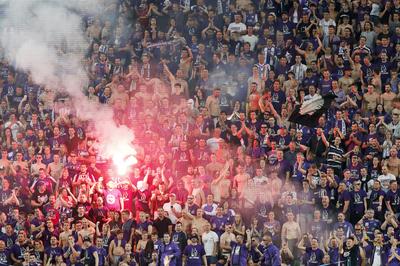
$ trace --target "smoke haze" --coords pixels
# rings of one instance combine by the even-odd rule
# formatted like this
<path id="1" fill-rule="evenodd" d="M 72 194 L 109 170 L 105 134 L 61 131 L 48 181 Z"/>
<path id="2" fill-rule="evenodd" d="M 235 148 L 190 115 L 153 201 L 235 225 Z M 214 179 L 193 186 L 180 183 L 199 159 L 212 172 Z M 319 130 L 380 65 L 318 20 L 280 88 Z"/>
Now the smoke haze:
<path id="1" fill-rule="evenodd" d="M 105 105 L 89 102 L 82 89 L 88 85 L 88 78 L 82 63 L 90 43 L 84 31 L 82 14 L 94 16 L 102 11 L 107 5 L 112 4 L 115 0 L 54 0 L 50 1 L 40 0 L 13 0 L 11 1 L 0 1 L 3 11 L 3 15 L 0 20 L 0 40 L 5 56 L 15 68 L 32 74 L 34 82 L 57 91 L 66 91 L 70 96 L 80 118 L 93 121 L 95 129 L 95 134 L 100 143 L 100 152 L 103 157 L 116 159 L 120 161 L 127 156 L 136 154 L 131 144 L 134 137 L 132 131 L 124 126 L 119 126 L 114 122 L 112 109 Z"/>

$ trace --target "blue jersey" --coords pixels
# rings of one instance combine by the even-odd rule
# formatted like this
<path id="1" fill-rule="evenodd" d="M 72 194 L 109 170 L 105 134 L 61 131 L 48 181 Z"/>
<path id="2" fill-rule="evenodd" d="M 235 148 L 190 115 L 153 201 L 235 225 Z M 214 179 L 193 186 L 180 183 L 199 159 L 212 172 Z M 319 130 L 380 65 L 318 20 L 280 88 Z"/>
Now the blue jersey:
<path id="1" fill-rule="evenodd" d="M 264 255 L 264 264 L 262 265 L 269 266 L 277 266 L 281 265 L 280 253 L 278 248 L 275 245 L 271 244 L 265 248 L 263 253 Z"/>
<path id="2" fill-rule="evenodd" d="M 176 266 L 177 264 L 177 259 L 181 256 L 181 252 L 179 248 L 174 242 L 170 242 L 169 244 L 161 243 L 161 245 L 159 248 L 159 249 L 161 264 L 164 265 L 166 261 L 167 256 L 171 258 L 170 259 L 169 265 L 172 266 Z"/>

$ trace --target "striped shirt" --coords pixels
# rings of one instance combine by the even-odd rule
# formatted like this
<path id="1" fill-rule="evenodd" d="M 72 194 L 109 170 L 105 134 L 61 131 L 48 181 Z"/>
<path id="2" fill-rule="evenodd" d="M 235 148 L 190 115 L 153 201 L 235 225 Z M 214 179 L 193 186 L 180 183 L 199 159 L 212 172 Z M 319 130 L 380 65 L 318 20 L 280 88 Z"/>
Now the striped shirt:
<path id="1" fill-rule="evenodd" d="M 344 151 L 342 148 L 334 146 L 335 145 L 330 145 L 328 149 L 327 156 L 327 165 L 332 167 L 335 169 L 341 169 L 342 165 L 342 161 L 344 153 Z"/>

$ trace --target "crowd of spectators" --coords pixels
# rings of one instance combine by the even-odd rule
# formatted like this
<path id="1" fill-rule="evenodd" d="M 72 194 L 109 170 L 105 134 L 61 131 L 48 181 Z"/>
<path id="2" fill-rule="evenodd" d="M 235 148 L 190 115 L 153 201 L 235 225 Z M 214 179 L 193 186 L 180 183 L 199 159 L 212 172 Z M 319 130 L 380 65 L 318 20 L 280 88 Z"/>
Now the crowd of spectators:
<path id="1" fill-rule="evenodd" d="M 360 265 L 400 265 L 400 189 L 398 185 L 400 178 L 400 0 L 321 0 L 317 2 L 304 0 L 122 0 L 110 3 L 100 16 L 84 16 L 85 32 L 90 43 L 84 64 L 91 83 L 84 90 L 91 102 L 99 102 L 112 108 L 116 123 L 130 127 L 134 132 L 138 163 L 125 175 L 119 176 L 113 166 L 97 152 L 97 141 L 88 121 L 82 121 L 77 115 L 70 97 L 58 89 L 35 84 L 33 75 L 16 70 L 4 56 L 0 63 L 1 156 L 0 161 L 0 265 L 152 266 L 249 265 L 275 266 Z M 295 106 L 330 92 L 337 96 L 314 129 L 287 121 Z"/>

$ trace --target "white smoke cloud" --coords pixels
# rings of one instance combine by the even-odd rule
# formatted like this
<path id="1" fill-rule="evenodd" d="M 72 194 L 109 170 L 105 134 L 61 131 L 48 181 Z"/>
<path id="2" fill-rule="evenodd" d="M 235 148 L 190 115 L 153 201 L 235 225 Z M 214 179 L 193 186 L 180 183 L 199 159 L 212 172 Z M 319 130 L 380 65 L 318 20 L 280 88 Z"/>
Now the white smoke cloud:
<path id="1" fill-rule="evenodd" d="M 115 0 L 12 0 L 0 1 L 4 9 L 4 15 L 0 19 L 0 43 L 4 50 L 6 56 L 17 69 L 31 73 L 34 81 L 39 84 L 57 90 L 65 90 L 71 95 L 75 107 L 80 117 L 86 120 L 92 120 L 95 128 L 95 134 L 100 142 L 100 152 L 104 157 L 112 158 L 120 164 L 124 162 L 124 158 L 135 153 L 132 143 L 134 137 L 132 131 L 124 126 L 119 126 L 114 122 L 112 109 L 103 105 L 89 102 L 83 92 L 82 88 L 88 85 L 88 78 L 83 67 L 82 60 L 89 46 L 89 41 L 84 31 L 82 20 L 82 14 L 93 15 L 99 14 L 108 6 L 114 4 Z"/>

